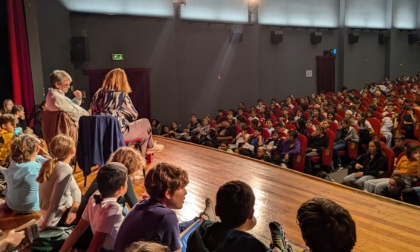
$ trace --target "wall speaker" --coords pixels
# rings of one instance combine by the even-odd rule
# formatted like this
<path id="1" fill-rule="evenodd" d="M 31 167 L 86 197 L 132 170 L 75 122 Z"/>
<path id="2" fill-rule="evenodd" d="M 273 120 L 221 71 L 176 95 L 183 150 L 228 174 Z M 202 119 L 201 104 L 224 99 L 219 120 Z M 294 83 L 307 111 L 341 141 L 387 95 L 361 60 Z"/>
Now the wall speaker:
<path id="1" fill-rule="evenodd" d="M 90 60 L 89 45 L 88 38 L 86 37 L 72 37 L 71 40 L 71 61 L 75 63 L 80 63 L 85 62 Z"/>
<path id="2" fill-rule="evenodd" d="M 359 34 L 355 32 L 350 32 L 348 35 L 348 42 L 349 44 L 353 44 L 358 43 L 359 39 Z"/>
<path id="3" fill-rule="evenodd" d="M 385 32 L 382 32 L 378 34 L 378 43 L 380 44 L 384 44 L 388 43 L 389 39 L 389 34 Z"/>
<path id="4" fill-rule="evenodd" d="M 283 42 L 283 31 L 275 30 L 271 32 L 271 43 L 274 44 L 278 44 Z"/>
<path id="5" fill-rule="evenodd" d="M 413 44 L 419 41 L 418 34 L 416 33 L 411 33 L 409 34 L 408 35 L 408 44 Z"/>
<path id="6" fill-rule="evenodd" d="M 316 44 L 321 43 L 322 39 L 322 32 L 314 32 L 310 34 L 310 40 L 311 44 Z"/>
<path id="7" fill-rule="evenodd" d="M 229 37 L 229 42 L 232 43 L 237 43 L 241 42 L 243 38 L 243 34 L 242 31 L 238 31 L 230 30 Z"/>

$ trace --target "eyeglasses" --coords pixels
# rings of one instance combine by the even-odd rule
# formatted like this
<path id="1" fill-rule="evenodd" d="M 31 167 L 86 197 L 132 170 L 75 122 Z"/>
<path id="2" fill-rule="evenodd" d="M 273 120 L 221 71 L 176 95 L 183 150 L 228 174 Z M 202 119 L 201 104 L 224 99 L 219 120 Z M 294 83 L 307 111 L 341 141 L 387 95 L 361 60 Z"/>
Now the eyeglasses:
<path id="1" fill-rule="evenodd" d="M 66 88 L 71 86 L 71 84 L 62 84 L 60 85 Z"/>

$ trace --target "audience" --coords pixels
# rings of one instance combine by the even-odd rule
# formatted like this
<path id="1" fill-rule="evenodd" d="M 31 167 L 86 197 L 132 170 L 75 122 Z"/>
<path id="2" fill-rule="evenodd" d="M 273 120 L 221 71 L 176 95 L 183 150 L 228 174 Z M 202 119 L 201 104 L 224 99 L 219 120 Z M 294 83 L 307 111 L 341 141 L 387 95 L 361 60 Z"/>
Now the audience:
<path id="1" fill-rule="evenodd" d="M 2 114 L 4 115 L 0 115 L 0 166 L 6 167 L 10 164 L 9 156 L 11 148 L 11 143 L 15 135 L 16 125 L 17 121 L 15 117 L 11 114 Z"/>

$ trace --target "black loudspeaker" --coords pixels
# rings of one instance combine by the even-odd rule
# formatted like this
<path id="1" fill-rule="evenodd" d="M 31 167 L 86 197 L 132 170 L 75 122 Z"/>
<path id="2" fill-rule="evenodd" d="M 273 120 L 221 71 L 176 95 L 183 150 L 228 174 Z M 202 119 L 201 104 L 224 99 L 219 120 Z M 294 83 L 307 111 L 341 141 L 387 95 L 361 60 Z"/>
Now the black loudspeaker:
<path id="1" fill-rule="evenodd" d="M 80 63 L 85 62 L 90 60 L 89 45 L 88 38 L 86 37 L 72 37 L 71 40 L 71 61 L 75 63 Z"/>
<path id="2" fill-rule="evenodd" d="M 283 42 L 283 31 L 282 31 L 275 30 L 271 32 L 271 43 L 274 44 L 278 44 Z"/>
<path id="3" fill-rule="evenodd" d="M 380 44 L 384 44 L 388 43 L 389 39 L 389 35 L 386 33 L 382 33 L 382 32 L 378 34 L 378 43 Z"/>
<path id="4" fill-rule="evenodd" d="M 311 44 L 316 44 L 321 43 L 322 39 L 322 32 L 314 32 L 310 34 L 310 40 Z"/>
<path id="5" fill-rule="evenodd" d="M 416 33 L 411 33 L 409 34 L 408 35 L 408 44 L 413 44 L 419 41 L 418 34 Z"/>
<path id="6" fill-rule="evenodd" d="M 348 42 L 349 44 L 353 44 L 358 43 L 359 39 L 359 34 L 354 32 L 350 32 L 348 35 Z"/>
<path id="7" fill-rule="evenodd" d="M 240 31 L 238 31 L 230 30 L 229 37 L 229 42 L 232 43 L 238 43 L 242 41 L 243 37 L 243 33 Z"/>

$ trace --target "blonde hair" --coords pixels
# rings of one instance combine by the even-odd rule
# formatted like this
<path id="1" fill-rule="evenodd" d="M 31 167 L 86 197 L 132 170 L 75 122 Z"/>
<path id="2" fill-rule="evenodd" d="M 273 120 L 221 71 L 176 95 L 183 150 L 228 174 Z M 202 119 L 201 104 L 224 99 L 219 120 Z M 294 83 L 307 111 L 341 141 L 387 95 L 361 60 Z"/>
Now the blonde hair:
<path id="1" fill-rule="evenodd" d="M 75 148 L 75 143 L 73 139 L 69 136 L 63 134 L 59 134 L 52 139 L 49 145 L 50 155 L 52 158 L 43 163 L 42 167 L 38 176 L 36 180 L 37 182 L 42 183 L 48 181 L 48 180 L 59 161 L 65 160 L 71 154 L 71 150 Z"/>
<path id="2" fill-rule="evenodd" d="M 137 170 L 142 169 L 144 169 L 146 165 L 146 161 L 139 151 L 129 147 L 119 147 L 114 153 L 113 152 L 109 158 L 107 163 L 111 162 L 115 162 L 122 163 L 128 170 L 128 175 L 130 175 L 134 174 Z"/>
<path id="3" fill-rule="evenodd" d="M 22 163 L 30 161 L 31 154 L 32 156 L 36 150 L 36 147 L 40 144 L 40 140 L 35 136 L 29 135 L 23 135 L 16 138 L 12 141 L 11 147 L 11 151 L 10 155 L 12 160 L 17 163 Z"/>
<path id="4" fill-rule="evenodd" d="M 105 77 L 103 83 L 102 90 L 105 91 L 112 90 L 130 93 L 132 92 L 131 88 L 128 82 L 127 76 L 124 70 L 120 68 L 115 68 L 108 72 Z"/>
<path id="5" fill-rule="evenodd" d="M 50 83 L 53 88 L 55 88 L 55 83 L 57 83 L 61 84 L 63 80 L 67 79 L 70 83 L 72 82 L 72 78 L 71 77 L 66 71 L 62 70 L 54 70 L 50 75 Z"/>
<path id="6" fill-rule="evenodd" d="M 168 247 L 158 243 L 152 242 L 137 241 L 130 244 L 130 246 L 125 249 L 125 252 L 171 252 L 172 250 Z"/>

